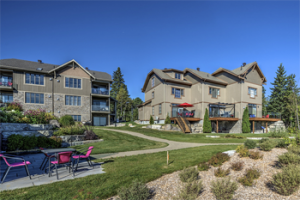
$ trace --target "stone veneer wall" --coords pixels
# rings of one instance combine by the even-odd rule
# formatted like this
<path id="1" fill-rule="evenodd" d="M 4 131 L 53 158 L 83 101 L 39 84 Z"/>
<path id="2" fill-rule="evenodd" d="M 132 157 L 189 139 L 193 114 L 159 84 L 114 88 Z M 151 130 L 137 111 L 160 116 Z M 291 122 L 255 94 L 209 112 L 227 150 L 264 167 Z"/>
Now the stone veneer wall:
<path id="1" fill-rule="evenodd" d="M 63 94 L 54 94 L 54 97 L 52 97 L 52 93 L 44 93 L 44 104 L 35 104 L 25 103 L 25 92 L 23 91 L 14 91 L 13 96 L 14 101 L 21 103 L 23 107 L 24 111 L 32 109 L 45 109 L 47 113 L 48 112 L 52 112 L 52 98 L 54 98 L 54 115 L 60 117 L 67 114 L 72 115 L 81 115 L 81 121 L 86 122 L 84 121 L 89 121 L 91 120 L 90 116 L 91 110 L 90 101 L 91 97 L 89 96 L 81 96 L 81 106 L 69 106 L 65 105 L 65 95 Z"/>

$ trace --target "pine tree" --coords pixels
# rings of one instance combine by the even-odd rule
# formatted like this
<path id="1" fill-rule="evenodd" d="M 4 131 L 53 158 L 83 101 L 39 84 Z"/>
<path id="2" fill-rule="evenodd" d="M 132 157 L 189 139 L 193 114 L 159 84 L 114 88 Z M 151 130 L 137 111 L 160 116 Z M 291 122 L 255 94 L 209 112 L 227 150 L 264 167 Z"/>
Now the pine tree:
<path id="1" fill-rule="evenodd" d="M 128 101 L 132 100 L 130 99 L 128 94 L 126 90 L 125 91 L 124 86 L 121 86 L 120 90 L 117 95 L 116 100 L 118 101 L 117 106 L 117 116 L 122 117 L 122 119 L 124 118 L 126 109 L 129 109 L 127 108 L 128 104 L 127 106 Z"/>
<path id="2" fill-rule="evenodd" d="M 137 120 L 139 116 L 138 115 L 138 110 L 137 106 L 143 103 L 143 101 L 138 97 L 137 97 L 132 100 L 133 104 L 133 109 L 134 107 L 133 112 L 133 120 Z"/>
<path id="3" fill-rule="evenodd" d="M 166 119 L 165 120 L 165 124 L 171 124 L 171 120 L 170 119 L 169 114 L 168 112 Z"/>
<path id="4" fill-rule="evenodd" d="M 273 83 L 271 83 L 273 86 L 273 88 L 270 88 L 271 92 L 271 94 L 267 109 L 270 112 L 277 112 L 281 113 L 282 119 L 286 124 L 287 118 L 290 116 L 286 116 L 287 95 L 286 94 L 287 79 L 286 72 L 283 65 L 281 63 L 277 70 L 275 79 Z"/>
<path id="5" fill-rule="evenodd" d="M 245 133 L 250 133 L 251 131 L 250 125 L 251 126 L 249 119 L 249 114 L 248 107 L 246 107 L 246 109 L 244 111 L 242 121 L 242 132 Z"/>
<path id="6" fill-rule="evenodd" d="M 209 119 L 208 111 L 207 107 L 205 113 L 204 117 L 203 128 L 203 133 L 211 133 L 212 129 L 210 120 Z"/>
<path id="7" fill-rule="evenodd" d="M 123 75 L 119 66 L 116 71 L 113 72 L 113 82 L 111 86 L 111 89 L 110 93 L 111 97 L 116 98 L 119 91 L 122 86 L 124 86 L 125 91 L 128 93 L 128 90 L 124 80 Z"/>
<path id="8" fill-rule="evenodd" d="M 263 85 L 262 87 L 262 109 L 263 115 L 266 115 L 267 110 L 267 106 L 268 102 L 266 96 L 265 97 L 266 90 Z"/>
<path id="9" fill-rule="evenodd" d="M 154 120 L 151 114 L 150 116 L 150 124 L 154 124 Z"/>
<path id="10" fill-rule="evenodd" d="M 286 119 L 286 123 L 289 124 L 290 127 L 293 127 L 298 126 L 297 119 L 297 115 L 298 109 L 297 111 L 298 100 L 300 89 L 296 83 L 295 76 L 296 78 L 295 74 L 292 74 L 287 77 L 287 80 L 286 94 L 287 102 L 287 106 L 284 115 L 289 117 Z"/>

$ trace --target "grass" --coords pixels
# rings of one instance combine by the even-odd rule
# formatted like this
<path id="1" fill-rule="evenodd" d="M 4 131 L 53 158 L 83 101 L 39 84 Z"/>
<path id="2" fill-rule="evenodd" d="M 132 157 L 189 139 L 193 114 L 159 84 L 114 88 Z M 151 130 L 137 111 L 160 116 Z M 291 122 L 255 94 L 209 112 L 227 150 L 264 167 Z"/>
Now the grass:
<path id="1" fill-rule="evenodd" d="M 92 152 L 92 154 L 97 154 L 110 153 L 121 152 L 138 150 L 151 149 L 160 148 L 168 146 L 168 144 L 166 143 L 158 142 L 137 137 L 128 134 L 111 131 L 109 131 L 101 129 L 94 129 L 94 131 L 100 138 L 105 140 L 101 142 L 85 144 L 85 145 L 74 146 L 72 147 L 76 149 L 87 148 L 90 146 L 94 146 L 94 148 Z"/>
<path id="2" fill-rule="evenodd" d="M 105 170 L 106 174 L 93 175 L 82 178 L 78 178 L 70 180 L 44 185 L 27 188 L 13 190 L 0 192 L 0 199 L 20 199 L 24 200 L 31 199 L 71 199 L 78 194 L 78 190 L 84 190 L 84 193 L 91 192 L 91 198 L 99 197 L 101 199 L 107 198 L 117 194 L 118 189 L 123 186 L 127 187 L 131 184 L 133 180 L 138 180 L 146 183 L 147 182 L 154 180 L 165 174 L 168 174 L 178 170 L 197 165 L 200 162 L 206 162 L 214 155 L 219 152 L 235 149 L 236 145 L 227 146 L 208 146 L 192 148 L 170 151 L 170 163 L 167 167 L 166 160 L 166 152 L 161 152 L 157 153 L 133 156 L 110 159 L 106 160 L 103 166 Z"/>

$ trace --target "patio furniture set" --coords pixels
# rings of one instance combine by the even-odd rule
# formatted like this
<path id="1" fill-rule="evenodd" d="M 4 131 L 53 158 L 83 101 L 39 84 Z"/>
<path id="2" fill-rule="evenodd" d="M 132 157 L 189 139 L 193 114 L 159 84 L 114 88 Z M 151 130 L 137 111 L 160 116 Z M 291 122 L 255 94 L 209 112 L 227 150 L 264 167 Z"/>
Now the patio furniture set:
<path id="1" fill-rule="evenodd" d="M 90 159 L 90 155 L 93 149 L 93 146 L 91 146 L 87 149 L 81 149 L 77 150 L 70 148 L 45 149 L 41 148 L 41 152 L 45 155 L 44 159 L 40 166 L 40 169 L 46 172 L 48 170 L 49 177 L 52 176 L 52 171 L 55 167 L 56 172 L 57 180 L 59 179 L 58 174 L 57 168 L 62 165 L 67 167 L 65 168 L 69 169 L 69 173 L 70 173 L 72 169 L 72 174 L 74 178 L 74 171 L 77 171 L 78 166 L 80 158 L 81 159 L 86 159 L 90 167 L 94 167 Z M 28 160 L 27 162 L 23 157 L 7 154 L 0 154 L 0 158 L 2 157 L 7 165 L 8 166 L 6 170 L 1 179 L 1 183 L 2 185 L 4 181 L 11 168 L 19 167 L 23 167 L 24 166 L 26 171 L 27 177 L 28 175 L 31 180 L 31 176 L 27 166 L 31 164 Z M 9 159 L 18 160 L 22 162 L 17 162 L 13 163 L 9 162 Z M 74 168 L 74 162 L 77 161 L 75 169 Z M 46 169 L 47 163 L 49 163 L 49 167 L 47 168 Z"/>

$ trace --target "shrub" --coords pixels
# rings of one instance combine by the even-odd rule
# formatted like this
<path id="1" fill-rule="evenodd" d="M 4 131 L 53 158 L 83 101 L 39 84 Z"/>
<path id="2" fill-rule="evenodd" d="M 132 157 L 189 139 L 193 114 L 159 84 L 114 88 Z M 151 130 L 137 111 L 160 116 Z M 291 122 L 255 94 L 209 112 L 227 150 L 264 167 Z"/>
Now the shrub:
<path id="1" fill-rule="evenodd" d="M 59 123 L 62 124 L 60 125 L 64 127 L 74 125 L 75 123 L 75 122 L 72 116 L 68 115 L 65 115 L 61 117 L 59 121 Z"/>
<path id="2" fill-rule="evenodd" d="M 246 172 L 245 176 L 242 177 L 238 180 L 242 185 L 247 186 L 252 186 L 253 184 L 254 179 L 258 179 L 260 175 L 260 172 L 256 169 L 247 169 Z"/>
<path id="3" fill-rule="evenodd" d="M 277 143 L 276 147 L 279 148 L 285 148 L 289 145 L 287 144 L 286 144 L 285 140 L 280 139 L 276 141 L 278 142 Z"/>
<path id="4" fill-rule="evenodd" d="M 21 149 L 25 150 L 29 150 L 34 148 L 37 147 L 37 141 L 38 143 L 37 137 L 33 136 L 23 136 L 23 144 L 21 148 Z"/>
<path id="5" fill-rule="evenodd" d="M 237 147 L 236 152 L 239 153 L 240 157 L 248 157 L 249 153 L 249 150 L 243 145 L 241 145 Z"/>
<path id="6" fill-rule="evenodd" d="M 211 159 L 207 162 L 211 165 L 217 167 L 215 166 L 219 166 L 221 165 L 225 162 L 229 160 L 230 158 L 227 154 L 221 153 L 219 153 L 211 157 Z"/>
<path id="7" fill-rule="evenodd" d="M 84 126 L 85 130 L 84 132 L 85 138 L 85 140 L 95 140 L 99 139 L 98 135 L 95 134 L 93 130 L 93 127 L 91 126 Z"/>
<path id="8" fill-rule="evenodd" d="M 22 120 L 24 117 L 23 113 L 21 111 L 7 112 L 6 110 L 2 110 L 2 112 L 0 112 L 0 122 L 5 123 L 20 123 L 24 122 Z"/>
<path id="9" fill-rule="evenodd" d="M 289 146 L 288 149 L 288 151 L 299 155 L 300 153 L 300 147 L 296 146 Z"/>
<path id="10" fill-rule="evenodd" d="M 228 138 L 236 138 L 237 136 L 233 134 L 227 134 L 223 137 Z"/>
<path id="11" fill-rule="evenodd" d="M 250 133 L 251 130 L 250 125 L 251 125 L 249 120 L 249 116 L 248 107 L 246 107 L 246 109 L 244 111 L 242 121 L 242 132 L 245 133 Z"/>
<path id="12" fill-rule="evenodd" d="M 263 154 L 258 151 L 250 151 L 249 153 L 249 157 L 252 159 L 258 160 L 256 159 L 262 159 L 263 158 Z"/>
<path id="13" fill-rule="evenodd" d="M 209 164 L 204 162 L 202 164 L 201 162 L 198 166 L 198 170 L 201 171 L 207 171 L 209 168 Z"/>
<path id="14" fill-rule="evenodd" d="M 276 132 L 272 132 L 270 133 L 270 137 L 277 138 L 283 138 L 288 136 L 288 133 L 280 131 L 274 131 Z"/>
<path id="15" fill-rule="evenodd" d="M 256 146 L 257 145 L 255 141 L 253 140 L 246 140 L 244 144 L 245 147 L 247 147 L 247 149 L 254 149 Z"/>
<path id="16" fill-rule="evenodd" d="M 299 164 L 300 162 L 300 155 L 292 153 L 293 152 L 288 152 L 284 154 L 279 156 L 278 158 L 280 163 L 283 165 L 292 164 Z"/>
<path id="17" fill-rule="evenodd" d="M 181 181 L 184 182 L 189 182 L 196 181 L 198 178 L 198 172 L 195 167 L 190 167 L 192 168 L 187 168 L 180 172 L 179 175 Z"/>
<path id="18" fill-rule="evenodd" d="M 206 108 L 204 117 L 203 126 L 203 133 L 211 133 L 212 129 L 210 120 L 209 119 L 208 109 Z"/>
<path id="19" fill-rule="evenodd" d="M 278 173 L 273 175 L 273 179 L 271 182 L 275 189 L 277 193 L 287 196 L 291 195 L 293 193 L 298 190 L 300 183 L 300 169 L 299 165 L 288 165 L 282 169 L 282 172 Z"/>
<path id="20" fill-rule="evenodd" d="M 56 118 L 55 116 L 49 113 L 46 113 L 46 111 L 42 109 L 39 109 L 35 110 L 27 110 L 24 114 L 25 117 L 29 119 L 29 123 L 36 124 L 45 124 L 49 123 L 49 121 Z"/>
<path id="21" fill-rule="evenodd" d="M 8 149 L 9 151 L 13 151 L 21 149 L 21 148 L 23 145 L 23 136 L 21 135 L 15 134 L 11 134 L 13 135 L 10 135 L 7 139 L 8 144 L 7 142 Z"/>
<path id="22" fill-rule="evenodd" d="M 6 109 L 8 111 L 13 111 L 11 110 L 18 111 L 23 111 L 22 105 L 20 103 L 16 102 L 10 102 L 12 103 L 8 103 Z"/>
<path id="23" fill-rule="evenodd" d="M 244 163 L 242 162 L 236 162 L 231 164 L 231 169 L 233 169 L 235 171 L 241 171 L 243 169 Z"/>
<path id="24" fill-rule="evenodd" d="M 269 138 L 261 138 L 263 139 L 259 140 L 259 143 L 263 143 L 264 142 L 269 141 Z"/>
<path id="25" fill-rule="evenodd" d="M 203 186 L 201 181 L 198 182 L 196 181 L 188 183 L 187 183 L 183 189 L 181 191 L 176 199 L 181 200 L 192 200 L 196 199 L 203 189 Z"/>
<path id="26" fill-rule="evenodd" d="M 223 177 L 227 176 L 230 172 L 230 170 L 229 169 L 225 170 L 221 169 L 221 167 L 217 168 L 214 172 L 214 175 L 217 177 Z"/>
<path id="27" fill-rule="evenodd" d="M 170 119 L 169 114 L 168 112 L 166 119 L 165 120 L 165 124 L 171 124 L 171 120 Z"/>
<path id="28" fill-rule="evenodd" d="M 216 199 L 221 200 L 228 200 L 232 199 L 234 193 L 237 189 L 238 187 L 236 182 L 231 182 L 229 178 L 227 179 L 225 179 L 214 181 L 211 183 L 211 190 L 214 195 L 215 195 Z"/>
<path id="29" fill-rule="evenodd" d="M 264 142 L 259 145 L 260 149 L 262 149 L 264 151 L 269 151 L 273 149 L 275 146 L 276 148 L 277 143 L 276 142 L 271 140 L 268 140 Z"/>
<path id="30" fill-rule="evenodd" d="M 236 149 L 236 153 L 239 153 L 241 149 L 244 149 L 246 147 L 243 145 L 239 145 Z"/>
<path id="31" fill-rule="evenodd" d="M 150 195 L 149 190 L 145 184 L 136 180 L 130 185 L 130 186 L 126 188 L 127 187 L 121 187 L 118 191 L 118 195 L 121 200 L 147 200 Z"/>
<path id="32" fill-rule="evenodd" d="M 242 136 L 238 136 L 235 138 L 240 139 L 244 139 L 246 137 Z"/>
<path id="33" fill-rule="evenodd" d="M 62 141 L 63 140 L 59 137 L 53 136 L 51 136 L 49 142 L 50 140 L 50 146 L 56 148 L 61 147 Z"/>
<path id="34" fill-rule="evenodd" d="M 94 132 L 92 130 L 92 128 L 88 128 L 83 126 L 82 124 L 78 123 L 76 123 L 76 124 L 72 126 L 68 126 L 60 128 L 58 129 L 60 130 L 55 131 L 54 134 L 55 136 L 72 135 L 83 135 L 86 130 Z"/>

